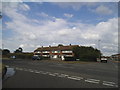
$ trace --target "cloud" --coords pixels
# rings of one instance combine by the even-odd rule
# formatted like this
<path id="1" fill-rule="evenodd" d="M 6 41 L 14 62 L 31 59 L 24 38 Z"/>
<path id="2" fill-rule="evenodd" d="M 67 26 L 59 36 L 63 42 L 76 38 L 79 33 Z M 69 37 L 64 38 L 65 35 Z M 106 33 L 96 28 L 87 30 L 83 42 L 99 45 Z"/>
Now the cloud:
<path id="1" fill-rule="evenodd" d="M 91 2 L 87 1 L 89 2 L 83 2 L 85 1 L 81 2 L 80 1 L 78 2 L 74 2 L 76 1 L 72 2 L 71 1 L 69 2 L 65 3 L 67 2 L 51 2 L 52 4 L 57 5 L 62 8 L 70 8 L 76 11 L 80 10 L 83 6 L 87 7 L 86 6 L 89 8 L 93 7 L 98 5 L 98 2 L 93 2 L 95 1 Z"/>
<path id="2" fill-rule="evenodd" d="M 103 5 L 98 6 L 94 11 L 93 9 L 93 12 L 104 15 L 108 15 L 113 13 L 113 11 L 109 8 Z"/>
<path id="3" fill-rule="evenodd" d="M 46 20 L 39 20 L 30 18 L 26 16 L 22 13 L 18 12 L 16 6 L 11 6 L 13 7 L 7 6 L 4 12 L 4 14 L 8 16 L 13 21 L 6 21 L 4 24 L 7 26 L 3 29 L 8 31 L 10 30 L 15 33 L 15 35 L 9 38 L 4 38 L 4 34 L 6 33 L 3 33 L 3 41 L 5 45 L 5 47 L 9 48 L 12 50 L 14 50 L 20 46 L 24 48 L 22 49 L 25 51 L 34 51 L 38 46 L 42 46 L 55 45 L 61 43 L 67 45 L 71 43 L 71 44 L 88 45 L 98 48 L 98 42 L 99 38 L 101 41 L 100 45 L 102 51 L 108 54 L 116 53 L 118 47 L 116 46 L 118 42 L 117 43 L 118 38 L 117 34 L 118 32 L 118 28 L 117 24 L 118 22 L 117 18 L 112 18 L 107 21 L 103 22 L 101 22 L 95 25 L 87 24 L 79 22 L 68 22 L 67 20 L 60 18 L 56 18 L 55 16 L 53 21 L 53 17 L 52 17 L 47 14 L 43 12 L 42 13 L 43 17 L 47 15 L 48 19 Z M 40 25 L 35 25 L 35 23 L 37 23 Z M 111 48 L 109 51 L 109 47 Z M 9 8 L 9 11 L 5 11 L 8 10 Z M 113 50 L 114 49 L 116 50 Z"/>
<path id="4" fill-rule="evenodd" d="M 30 7 L 26 4 L 20 4 L 20 7 L 19 8 L 25 11 L 30 10 Z"/>
<path id="5" fill-rule="evenodd" d="M 73 14 L 70 14 L 64 13 L 64 16 L 70 18 L 74 17 L 73 16 Z"/>
<path id="6" fill-rule="evenodd" d="M 43 17 L 48 17 L 48 14 L 47 14 L 43 12 L 39 13 L 36 14 L 39 15 Z"/>
<path id="7" fill-rule="evenodd" d="M 55 0 L 57 1 L 51 0 L 5 0 L 2 2 L 40 2 L 38 3 L 47 2 L 118 2 L 120 0 Z"/>

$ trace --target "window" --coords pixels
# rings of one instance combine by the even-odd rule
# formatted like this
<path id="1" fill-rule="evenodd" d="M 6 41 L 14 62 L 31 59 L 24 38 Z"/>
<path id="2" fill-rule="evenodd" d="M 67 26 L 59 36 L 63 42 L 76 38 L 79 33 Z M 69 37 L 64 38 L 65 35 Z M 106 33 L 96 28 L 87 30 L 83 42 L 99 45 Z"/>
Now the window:
<path id="1" fill-rule="evenodd" d="M 42 53 L 50 53 L 50 51 L 42 51 Z"/>
<path id="2" fill-rule="evenodd" d="M 62 51 L 62 53 L 72 53 L 72 51 Z"/>
<path id="3" fill-rule="evenodd" d="M 52 51 L 52 53 L 60 53 L 60 51 Z"/>

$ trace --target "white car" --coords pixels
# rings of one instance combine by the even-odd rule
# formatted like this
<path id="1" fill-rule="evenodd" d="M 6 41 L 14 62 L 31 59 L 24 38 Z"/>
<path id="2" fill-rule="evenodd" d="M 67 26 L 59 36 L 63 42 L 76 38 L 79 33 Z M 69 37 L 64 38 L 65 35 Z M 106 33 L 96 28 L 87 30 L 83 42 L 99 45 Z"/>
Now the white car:
<path id="1" fill-rule="evenodd" d="M 106 62 L 107 64 L 107 58 L 101 58 L 101 62 Z"/>

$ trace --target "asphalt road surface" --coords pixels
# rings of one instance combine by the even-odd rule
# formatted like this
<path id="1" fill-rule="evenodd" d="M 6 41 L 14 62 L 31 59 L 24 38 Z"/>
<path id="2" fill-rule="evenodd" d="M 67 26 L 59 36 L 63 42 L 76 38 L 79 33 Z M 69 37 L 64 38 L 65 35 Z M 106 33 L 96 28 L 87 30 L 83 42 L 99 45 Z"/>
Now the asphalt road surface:
<path id="1" fill-rule="evenodd" d="M 71 63 L 64 63 L 59 61 L 47 60 L 36 61 L 28 60 L 3 60 L 3 63 L 7 65 L 10 68 L 14 68 L 15 72 L 16 73 L 12 76 L 3 80 L 2 88 L 118 88 L 118 63 L 117 63 L 113 61 L 108 61 L 108 63 L 95 62 L 91 62 Z"/>

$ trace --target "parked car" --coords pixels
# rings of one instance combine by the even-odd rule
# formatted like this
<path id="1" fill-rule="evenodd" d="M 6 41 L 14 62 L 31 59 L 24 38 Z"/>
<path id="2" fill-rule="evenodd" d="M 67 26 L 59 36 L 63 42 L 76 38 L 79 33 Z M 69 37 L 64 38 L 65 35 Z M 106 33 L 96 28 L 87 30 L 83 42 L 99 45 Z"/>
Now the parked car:
<path id="1" fill-rule="evenodd" d="M 11 59 L 16 59 L 16 56 L 11 56 Z"/>
<path id="2" fill-rule="evenodd" d="M 32 60 L 41 60 L 41 57 L 37 55 L 34 55 L 32 58 Z"/>
<path id="3" fill-rule="evenodd" d="M 7 71 L 7 68 L 3 63 L 2 68 L 2 79 L 3 79 Z"/>

